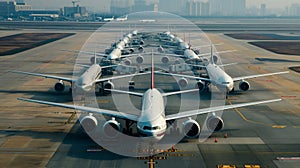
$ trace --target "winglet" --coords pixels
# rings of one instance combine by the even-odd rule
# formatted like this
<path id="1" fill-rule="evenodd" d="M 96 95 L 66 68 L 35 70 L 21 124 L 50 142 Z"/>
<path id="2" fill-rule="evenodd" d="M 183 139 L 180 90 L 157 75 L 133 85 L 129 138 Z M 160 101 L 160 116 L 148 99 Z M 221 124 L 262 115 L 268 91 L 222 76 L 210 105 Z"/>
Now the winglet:
<path id="1" fill-rule="evenodd" d="M 151 68 L 151 89 L 155 88 L 154 87 L 154 53 L 152 48 L 152 52 L 151 63 L 152 61 L 151 65 L 152 63 Z"/>

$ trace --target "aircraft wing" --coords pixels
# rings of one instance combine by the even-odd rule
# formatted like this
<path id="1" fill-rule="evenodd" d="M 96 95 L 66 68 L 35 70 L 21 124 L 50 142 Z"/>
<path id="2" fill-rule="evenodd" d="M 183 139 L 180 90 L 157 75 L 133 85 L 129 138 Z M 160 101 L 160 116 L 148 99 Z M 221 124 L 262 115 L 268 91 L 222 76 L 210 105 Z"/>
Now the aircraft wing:
<path id="1" fill-rule="evenodd" d="M 111 77 L 101 78 L 96 80 L 95 83 L 96 83 L 112 80 L 119 79 L 123 78 L 136 76 L 143 75 L 151 73 L 149 70 L 148 72 L 140 73 L 125 75 L 115 76 Z"/>
<path id="2" fill-rule="evenodd" d="M 226 51 L 221 51 L 213 52 L 216 54 L 228 53 L 238 51 L 236 50 L 224 50 Z M 197 55 L 201 57 L 203 56 L 207 56 L 211 55 L 210 51 L 209 53 L 205 53 L 199 54 Z"/>
<path id="3" fill-rule="evenodd" d="M 36 73 L 27 72 L 21 71 L 9 71 L 14 73 L 25 74 L 34 76 L 38 76 L 42 77 L 55 79 L 69 82 L 75 82 L 76 80 L 76 79 L 64 77 L 57 76 L 44 74 Z"/>
<path id="4" fill-rule="evenodd" d="M 188 90 L 183 90 L 172 92 L 162 93 L 162 96 L 170 96 L 171 95 L 180 94 L 192 92 L 199 92 L 199 89 L 190 89 Z"/>
<path id="5" fill-rule="evenodd" d="M 86 51 L 76 50 L 61 50 L 64 51 L 76 53 L 81 53 L 85 54 L 94 55 L 98 56 L 107 57 L 107 54 L 103 53 L 95 52 Z"/>
<path id="6" fill-rule="evenodd" d="M 118 93 L 122 93 L 136 96 L 142 97 L 144 94 L 143 93 L 135 92 L 121 90 L 113 89 L 105 89 L 105 90 Z"/>
<path id="7" fill-rule="evenodd" d="M 163 75 L 173 76 L 180 77 L 188 78 L 192 79 L 196 79 L 206 81 L 211 82 L 211 80 L 207 78 L 205 78 L 193 76 L 180 74 L 166 73 L 158 71 L 155 72 L 155 73 Z"/>
<path id="8" fill-rule="evenodd" d="M 246 79 L 254 78 L 259 77 L 268 76 L 280 74 L 285 74 L 290 72 L 288 71 L 282 71 L 284 72 L 269 73 L 265 74 L 253 75 L 246 76 L 238 77 L 231 78 L 234 80 L 232 81 L 238 81 Z"/>
<path id="9" fill-rule="evenodd" d="M 91 65 L 83 64 L 75 64 L 75 66 L 78 66 L 87 68 L 91 67 Z M 107 66 L 101 66 L 101 69 L 110 68 L 118 66 L 119 65 L 111 65 Z"/>
<path id="10" fill-rule="evenodd" d="M 104 89 L 112 92 L 123 93 L 128 94 L 141 97 L 145 94 L 142 93 L 129 91 L 120 90 L 112 89 Z M 198 89 L 191 89 L 189 90 L 182 90 L 173 92 L 163 93 L 162 92 L 162 96 L 168 96 L 172 95 L 185 93 L 192 92 L 197 92 L 200 90 Z"/>
<path id="11" fill-rule="evenodd" d="M 240 107 L 242 107 L 256 105 L 261 104 L 275 102 L 283 100 L 281 99 L 274 99 L 270 100 L 260 101 L 255 102 L 241 103 L 240 104 L 228 105 L 213 107 L 206 108 L 195 110 L 188 111 L 184 112 L 180 112 L 176 114 L 167 115 L 166 118 L 166 120 L 172 120 L 176 119 L 185 118 L 201 114 L 205 114 L 214 112 L 219 111 L 225 110 L 232 109 Z"/>
<path id="12" fill-rule="evenodd" d="M 138 120 L 138 116 L 135 115 L 122 112 L 115 111 L 103 109 L 96 108 L 83 106 L 79 106 L 71 105 L 67 104 L 59 103 L 44 101 L 37 100 L 31 99 L 22 98 L 18 98 L 18 100 L 19 100 L 36 103 L 41 104 L 49 105 L 54 106 L 66 108 L 70 109 L 74 109 L 90 113 L 101 114 L 114 117 L 131 120 L 133 121 L 137 121 Z"/>

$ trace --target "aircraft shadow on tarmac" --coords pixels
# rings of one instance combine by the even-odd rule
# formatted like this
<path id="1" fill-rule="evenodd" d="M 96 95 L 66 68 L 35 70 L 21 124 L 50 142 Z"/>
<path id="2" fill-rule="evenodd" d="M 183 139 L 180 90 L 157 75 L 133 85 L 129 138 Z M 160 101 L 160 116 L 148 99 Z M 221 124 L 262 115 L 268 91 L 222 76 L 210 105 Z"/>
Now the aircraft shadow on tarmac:
<path id="1" fill-rule="evenodd" d="M 266 58 L 255 58 L 256 60 L 266 62 L 278 62 L 276 63 L 285 62 L 300 62 L 300 61 L 291 60 L 281 59 Z"/>

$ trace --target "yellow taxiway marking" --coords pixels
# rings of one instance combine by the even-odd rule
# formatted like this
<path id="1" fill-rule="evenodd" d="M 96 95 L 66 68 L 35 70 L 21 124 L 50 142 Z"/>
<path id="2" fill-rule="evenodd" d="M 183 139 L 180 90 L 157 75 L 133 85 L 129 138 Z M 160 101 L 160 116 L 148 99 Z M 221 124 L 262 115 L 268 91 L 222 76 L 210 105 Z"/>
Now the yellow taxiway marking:
<path id="1" fill-rule="evenodd" d="M 249 123 L 261 125 L 267 126 L 271 126 L 273 128 L 281 129 L 286 128 L 286 125 L 276 125 L 268 124 L 260 122 L 254 121 L 248 119 L 236 108 L 234 108 L 234 111 L 239 114 L 241 118 L 245 121 Z M 227 102 L 231 105 L 232 105 L 231 101 L 227 99 Z"/>

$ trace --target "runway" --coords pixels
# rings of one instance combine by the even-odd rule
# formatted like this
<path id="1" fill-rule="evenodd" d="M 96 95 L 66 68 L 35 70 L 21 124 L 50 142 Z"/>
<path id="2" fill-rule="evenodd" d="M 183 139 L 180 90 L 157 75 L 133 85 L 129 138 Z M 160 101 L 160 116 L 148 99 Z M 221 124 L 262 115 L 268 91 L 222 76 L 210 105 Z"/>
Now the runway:
<path id="1" fill-rule="evenodd" d="M 81 30 L 26 30 L 15 30 L 1 31 L 0 37 L 8 35 L 26 32 L 55 32 L 76 33 L 75 35 L 13 55 L 0 57 L 0 94 L 1 98 L 0 123 L 0 167 L 117 167 L 148 167 L 148 158 L 134 158 L 117 155 L 99 147 L 83 132 L 76 119 L 71 118 L 73 111 L 71 110 L 18 101 L 16 98 L 23 97 L 58 102 L 71 103 L 72 97 L 67 91 L 61 94 L 55 92 L 53 88 L 55 80 L 10 73 L 6 70 L 18 70 L 52 74 L 71 77 L 76 54 L 62 51 L 59 49 L 79 50 L 92 32 Z M 280 160 L 279 157 L 300 157 L 300 136 L 299 132 L 300 128 L 299 98 L 300 94 L 300 74 L 293 71 L 287 74 L 249 80 L 251 87 L 247 92 L 237 91 L 229 96 L 227 103 L 238 103 L 277 98 L 283 98 L 280 102 L 254 106 L 225 111 L 222 116 L 226 125 L 223 131 L 214 134 L 204 142 L 200 143 L 194 139 L 184 140 L 175 146 L 176 151 L 163 153 L 154 158 L 155 167 L 217 167 L 217 165 L 235 165 L 240 168 L 249 165 L 259 165 L 263 167 L 297 167 L 300 161 Z M 300 57 L 276 54 L 251 45 L 246 41 L 233 39 L 220 33 L 206 33 L 215 44 L 222 43 L 222 45 L 216 47 L 220 50 L 237 50 L 237 52 L 221 54 L 222 63 L 238 62 L 239 63 L 225 68 L 226 72 L 233 77 L 288 70 L 289 66 L 296 66 L 298 62 L 280 61 L 261 61 L 255 58 L 264 58 L 300 61 Z M 105 106 L 109 107 L 112 102 L 110 96 L 100 96 L 99 100 Z M 168 109 L 176 105 L 176 96 L 173 101 L 168 101 Z M 200 122 L 201 117 L 197 117 Z"/>

